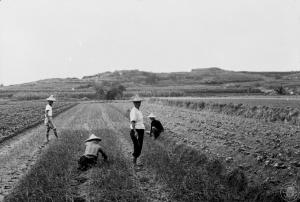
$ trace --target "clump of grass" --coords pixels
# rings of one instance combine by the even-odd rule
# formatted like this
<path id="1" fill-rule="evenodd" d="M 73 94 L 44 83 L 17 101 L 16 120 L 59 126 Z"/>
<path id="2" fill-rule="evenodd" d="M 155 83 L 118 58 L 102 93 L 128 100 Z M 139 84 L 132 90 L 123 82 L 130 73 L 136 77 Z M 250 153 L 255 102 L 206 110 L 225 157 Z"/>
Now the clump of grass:
<path id="1" fill-rule="evenodd" d="M 68 187 L 71 182 L 72 171 L 77 165 L 74 156 L 78 156 L 81 151 L 81 141 L 83 140 L 82 131 L 62 131 L 61 135 L 62 139 L 61 140 L 49 145 L 49 147 L 45 153 L 41 155 L 41 157 L 32 168 L 30 172 L 20 183 L 13 192 L 6 199 L 6 201 L 72 201 L 72 194 L 68 192 Z"/>
<path id="2" fill-rule="evenodd" d="M 84 151 L 84 141 L 88 135 L 86 131 L 76 130 L 66 130 L 62 131 L 60 140 L 52 143 L 41 157 L 32 168 L 30 172 L 20 183 L 10 195 L 6 197 L 5 201 L 38 201 L 127 201 L 143 201 L 143 194 L 139 191 L 131 177 L 132 174 L 128 167 L 128 163 L 121 154 L 121 150 L 116 144 L 115 138 L 110 130 L 94 130 L 93 133 L 98 134 L 103 134 L 103 144 L 104 149 L 108 154 L 109 162 L 105 163 L 100 159 L 97 166 L 85 172 L 77 171 L 77 161 Z M 84 185 L 87 188 L 79 191 Z"/>
<path id="3" fill-rule="evenodd" d="M 216 169 L 219 173 L 219 165 L 214 161 L 209 161 L 206 156 L 184 145 L 179 145 L 170 149 L 166 144 L 162 145 L 156 144 L 148 139 L 145 143 L 143 158 L 144 163 L 149 167 L 156 172 L 158 179 L 162 179 L 172 190 L 172 199 L 180 201 L 198 201 L 221 200 L 225 199 L 224 193 L 226 191 L 222 185 L 220 176 L 214 175 L 210 175 L 212 171 L 207 169 L 204 165 L 216 165 L 217 169 Z"/>
<path id="4" fill-rule="evenodd" d="M 117 143 L 118 141 L 116 140 L 117 136 L 113 131 L 105 129 L 98 130 L 94 130 L 94 134 L 102 134 L 103 140 L 103 148 L 107 153 L 109 157 L 109 163 L 105 163 L 101 166 L 91 169 L 91 177 L 89 189 L 89 198 L 93 201 L 99 201 L 101 198 L 101 201 L 145 201 L 144 195 L 139 189 L 134 182 L 132 173 L 130 169 L 131 162 L 126 161 L 126 160 L 122 154 L 122 150 Z"/>
<path id="5" fill-rule="evenodd" d="M 228 185 L 231 187 L 237 192 L 245 191 L 247 187 L 248 184 L 247 179 L 245 175 L 239 168 L 235 169 L 228 174 L 227 179 Z"/>

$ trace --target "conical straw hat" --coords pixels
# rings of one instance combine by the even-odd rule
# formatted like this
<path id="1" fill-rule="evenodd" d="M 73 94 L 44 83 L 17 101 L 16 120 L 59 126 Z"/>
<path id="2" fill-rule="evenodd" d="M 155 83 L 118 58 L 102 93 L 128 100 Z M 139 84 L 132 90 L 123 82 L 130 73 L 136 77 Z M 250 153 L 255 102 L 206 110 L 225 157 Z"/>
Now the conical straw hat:
<path id="1" fill-rule="evenodd" d="M 98 140 L 101 141 L 101 138 L 100 138 L 93 134 L 91 134 L 91 136 L 86 140 L 84 141 L 86 142 L 94 140 Z"/>
<path id="2" fill-rule="evenodd" d="M 147 117 L 151 118 L 155 118 L 156 117 L 153 113 L 149 113 L 151 114 Z"/>
<path id="3" fill-rule="evenodd" d="M 56 101 L 56 100 L 53 95 L 49 95 L 51 96 L 45 100 L 49 101 Z"/>
<path id="4" fill-rule="evenodd" d="M 140 102 L 144 100 L 137 95 L 136 95 L 132 97 L 131 101 L 136 102 Z"/>

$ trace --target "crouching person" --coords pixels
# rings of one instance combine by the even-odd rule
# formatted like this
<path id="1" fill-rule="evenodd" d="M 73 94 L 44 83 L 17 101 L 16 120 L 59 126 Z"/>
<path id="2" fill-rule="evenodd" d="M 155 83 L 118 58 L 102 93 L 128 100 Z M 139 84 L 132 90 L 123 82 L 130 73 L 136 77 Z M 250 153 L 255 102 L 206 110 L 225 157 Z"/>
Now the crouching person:
<path id="1" fill-rule="evenodd" d="M 104 161 L 107 161 L 107 156 L 105 152 L 102 149 L 100 145 L 101 138 L 98 137 L 93 134 L 85 141 L 85 143 L 86 147 L 84 155 L 79 158 L 78 165 L 79 165 L 78 169 L 84 171 L 89 169 L 97 164 L 98 154 L 101 153 L 101 154 L 104 159 Z"/>
<path id="2" fill-rule="evenodd" d="M 150 137 L 153 136 L 154 136 L 154 139 L 157 139 L 161 133 L 162 131 L 163 133 L 164 129 L 160 121 L 158 120 L 156 120 L 156 116 L 152 113 L 147 117 L 150 119 L 151 123 L 150 133 Z"/>

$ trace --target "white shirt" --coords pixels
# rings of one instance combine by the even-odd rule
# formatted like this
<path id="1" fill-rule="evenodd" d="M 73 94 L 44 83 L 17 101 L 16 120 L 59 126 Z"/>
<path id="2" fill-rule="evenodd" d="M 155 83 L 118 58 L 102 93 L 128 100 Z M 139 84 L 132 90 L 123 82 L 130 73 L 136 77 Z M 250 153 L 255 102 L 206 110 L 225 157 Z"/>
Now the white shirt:
<path id="1" fill-rule="evenodd" d="M 51 107 L 48 103 L 45 109 L 45 117 L 48 117 L 46 115 L 48 110 L 48 116 L 51 117 L 52 117 L 52 105 Z"/>
<path id="2" fill-rule="evenodd" d="M 84 155 L 86 156 L 89 155 L 98 156 L 99 149 L 101 149 L 101 146 L 98 144 L 91 141 L 89 142 L 87 142 L 85 143 L 86 147 Z"/>
<path id="3" fill-rule="evenodd" d="M 135 107 L 134 106 L 131 110 L 130 115 L 130 119 L 131 123 L 133 121 L 135 121 L 135 128 L 138 129 L 145 129 L 145 127 L 143 123 L 143 115 L 141 111 Z M 130 124 L 130 128 L 133 129 L 132 124 Z"/>

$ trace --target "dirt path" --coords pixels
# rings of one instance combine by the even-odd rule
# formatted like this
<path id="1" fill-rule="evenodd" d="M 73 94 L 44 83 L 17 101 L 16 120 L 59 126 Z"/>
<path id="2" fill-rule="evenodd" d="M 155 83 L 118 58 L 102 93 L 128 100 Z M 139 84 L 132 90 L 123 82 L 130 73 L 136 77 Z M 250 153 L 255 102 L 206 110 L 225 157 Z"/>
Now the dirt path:
<path id="1" fill-rule="evenodd" d="M 136 182 L 140 188 L 144 193 L 148 201 L 170 201 L 169 193 L 168 192 L 167 187 L 164 183 L 157 181 L 155 174 L 145 167 L 143 166 L 137 168 L 132 168 L 133 174 L 136 178 Z M 127 132 L 129 132 L 129 122 L 125 120 L 128 120 L 121 113 L 114 109 L 109 105 L 101 105 L 102 117 L 105 122 L 107 127 L 115 132 L 119 135 L 118 138 L 119 143 L 122 147 L 123 152 L 124 156 L 129 162 L 133 159 L 131 154 L 133 149 L 131 143 L 125 138 L 124 133 L 124 128 L 128 128 Z"/>
<path id="2" fill-rule="evenodd" d="M 70 130 L 77 130 L 94 131 L 100 129 L 110 130 L 114 132 L 109 134 L 115 136 L 111 139 L 116 139 L 116 145 L 119 145 L 123 158 L 129 165 L 128 169 L 132 176 L 131 180 L 133 180 L 135 185 L 144 196 L 147 201 L 170 201 L 166 186 L 158 180 L 154 173 L 150 171 L 147 167 L 140 167 L 138 168 L 130 167 L 132 158 L 131 156 L 132 148 L 131 142 L 124 136 L 124 128 L 128 128 L 128 123 L 125 117 L 115 109 L 103 104 L 81 104 L 57 116 L 54 120 L 59 131 Z M 45 144 L 45 126 L 39 125 L 7 141 L 0 145 L 0 201 L 3 201 L 4 197 L 10 193 L 18 183 L 29 171 L 38 159 L 40 155 L 46 153 L 50 146 L 57 143 L 54 135 L 50 135 L 50 144 Z M 96 172 L 92 171 L 83 173 L 74 176 L 74 186 L 71 188 L 80 199 L 89 198 L 91 179 Z M 84 178 L 84 183 L 77 182 Z"/>
<path id="3" fill-rule="evenodd" d="M 28 172 L 30 168 L 35 162 L 41 153 L 45 151 L 48 146 L 45 142 L 45 126 L 42 124 L 34 128 L 28 130 L 0 144 L 0 163 L 1 161 L 0 170 L 0 201 L 4 200 L 4 196 L 9 194 L 16 185 L 21 178 Z M 82 106 L 77 106 L 57 116 L 54 121 L 58 129 L 58 135 L 60 130 L 67 126 L 77 114 L 79 115 L 83 110 Z M 53 144 L 51 142 L 55 141 L 55 138 L 51 131 L 50 140 L 49 144 Z"/>

